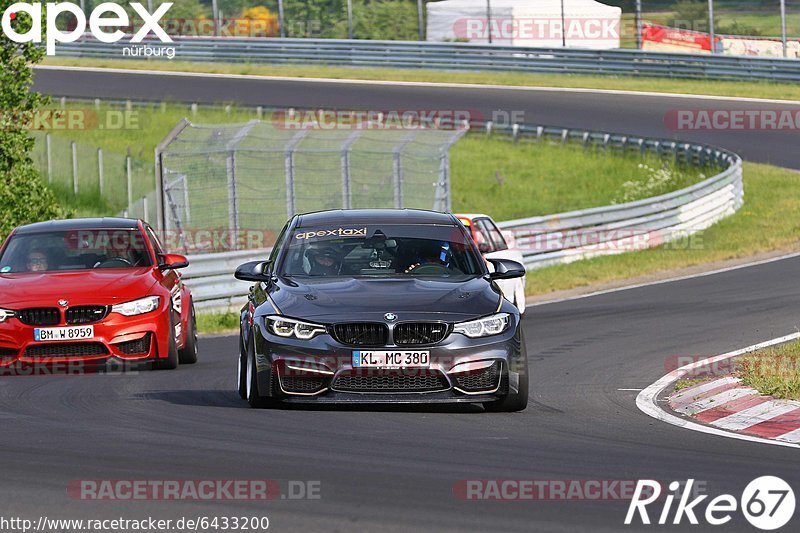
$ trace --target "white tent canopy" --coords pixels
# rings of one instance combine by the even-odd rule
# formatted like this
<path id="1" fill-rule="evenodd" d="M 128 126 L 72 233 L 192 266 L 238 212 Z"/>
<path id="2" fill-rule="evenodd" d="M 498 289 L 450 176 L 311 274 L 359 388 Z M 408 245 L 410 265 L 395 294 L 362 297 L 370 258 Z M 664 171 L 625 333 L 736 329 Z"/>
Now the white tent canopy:
<path id="1" fill-rule="evenodd" d="M 466 41 L 485 44 L 489 42 L 489 32 L 492 44 L 538 47 L 562 47 L 565 40 L 567 47 L 602 49 L 620 48 L 621 8 L 607 5 L 593 0 L 563 0 L 563 27 L 562 22 L 562 0 L 488 0 L 448 0 L 427 3 L 427 41 Z"/>

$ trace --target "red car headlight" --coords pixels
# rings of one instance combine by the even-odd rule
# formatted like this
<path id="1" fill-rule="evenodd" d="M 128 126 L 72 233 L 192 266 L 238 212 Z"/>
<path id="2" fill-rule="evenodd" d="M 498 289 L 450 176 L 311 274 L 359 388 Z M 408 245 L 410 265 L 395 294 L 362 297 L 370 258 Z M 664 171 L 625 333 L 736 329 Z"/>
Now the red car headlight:
<path id="1" fill-rule="evenodd" d="M 121 314 L 125 316 L 135 316 L 151 312 L 158 309 L 160 302 L 160 296 L 149 296 L 144 298 L 139 299 L 119 304 L 113 305 L 111 312 Z"/>

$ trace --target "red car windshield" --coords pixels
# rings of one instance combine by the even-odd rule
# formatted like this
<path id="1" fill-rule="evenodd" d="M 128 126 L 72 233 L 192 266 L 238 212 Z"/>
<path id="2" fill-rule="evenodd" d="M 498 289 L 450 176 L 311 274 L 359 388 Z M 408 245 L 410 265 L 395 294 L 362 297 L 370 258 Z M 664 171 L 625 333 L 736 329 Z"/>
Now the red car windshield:
<path id="1" fill-rule="evenodd" d="M 152 262 L 142 233 L 138 230 L 122 229 L 113 229 L 82 230 L 12 235 L 0 258 L 0 274 L 24 272 L 40 272 L 85 270 L 101 268 L 134 268 L 151 266 Z"/>

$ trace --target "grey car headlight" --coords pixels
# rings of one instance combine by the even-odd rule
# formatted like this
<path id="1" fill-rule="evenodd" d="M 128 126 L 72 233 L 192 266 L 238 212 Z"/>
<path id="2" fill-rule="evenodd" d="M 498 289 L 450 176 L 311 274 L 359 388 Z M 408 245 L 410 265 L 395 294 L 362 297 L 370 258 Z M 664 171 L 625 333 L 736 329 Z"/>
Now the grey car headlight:
<path id="1" fill-rule="evenodd" d="M 311 339 L 318 334 L 325 333 L 327 330 L 326 326 L 278 316 L 267 316 L 266 323 L 271 332 L 280 337 L 289 338 L 293 337 L 302 340 L 307 340 Z"/>
<path id="2" fill-rule="evenodd" d="M 499 334 L 508 329 L 510 322 L 510 315 L 506 313 L 501 313 L 475 320 L 455 324 L 454 329 L 454 333 L 460 333 L 472 338 L 486 337 Z"/>
<path id="3" fill-rule="evenodd" d="M 16 312 L 11 310 L 0 308 L 0 323 L 4 322 L 5 321 L 10 318 L 12 318 L 16 316 Z"/>
<path id="4" fill-rule="evenodd" d="M 134 316 L 151 312 L 159 308 L 160 300 L 160 296 L 149 296 L 144 298 L 139 299 L 119 304 L 113 305 L 111 311 L 113 313 L 117 313 L 126 316 Z"/>

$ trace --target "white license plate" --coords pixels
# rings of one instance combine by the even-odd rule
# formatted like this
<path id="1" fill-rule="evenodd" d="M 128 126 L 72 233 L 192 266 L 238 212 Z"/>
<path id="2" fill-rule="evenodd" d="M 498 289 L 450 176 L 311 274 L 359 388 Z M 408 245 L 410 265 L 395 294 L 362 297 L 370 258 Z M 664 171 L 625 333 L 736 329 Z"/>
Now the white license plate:
<path id="1" fill-rule="evenodd" d="M 73 340 L 85 340 L 94 338 L 94 331 L 93 326 L 78 326 L 74 327 L 38 328 L 34 328 L 34 340 L 39 342 Z"/>
<path id="2" fill-rule="evenodd" d="M 430 365 L 430 351 L 363 351 L 353 351 L 352 356 L 352 366 L 359 368 L 428 368 Z"/>

